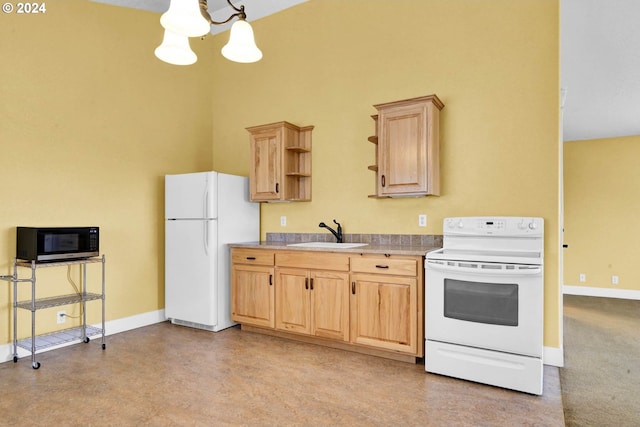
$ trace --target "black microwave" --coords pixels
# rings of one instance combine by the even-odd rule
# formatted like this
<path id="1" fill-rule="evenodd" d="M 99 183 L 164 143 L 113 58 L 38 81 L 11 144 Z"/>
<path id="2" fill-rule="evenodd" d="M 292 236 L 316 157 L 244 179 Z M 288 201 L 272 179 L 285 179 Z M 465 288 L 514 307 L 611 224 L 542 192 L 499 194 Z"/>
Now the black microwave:
<path id="1" fill-rule="evenodd" d="M 17 227 L 16 257 L 22 260 L 42 262 L 79 259 L 99 256 L 99 227 L 52 227 L 48 228 L 32 227 Z"/>

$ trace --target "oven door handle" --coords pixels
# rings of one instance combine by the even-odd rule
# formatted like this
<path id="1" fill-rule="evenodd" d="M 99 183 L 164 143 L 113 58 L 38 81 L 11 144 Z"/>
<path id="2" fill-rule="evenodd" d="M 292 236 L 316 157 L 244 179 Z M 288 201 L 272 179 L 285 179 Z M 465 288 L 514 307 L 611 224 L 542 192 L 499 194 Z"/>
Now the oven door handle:
<path id="1" fill-rule="evenodd" d="M 462 273 L 469 273 L 478 274 L 512 276 L 535 275 L 542 273 L 542 266 L 535 265 L 517 264 L 484 263 L 478 262 L 430 260 L 426 259 L 426 268 L 438 271 L 444 271 Z"/>

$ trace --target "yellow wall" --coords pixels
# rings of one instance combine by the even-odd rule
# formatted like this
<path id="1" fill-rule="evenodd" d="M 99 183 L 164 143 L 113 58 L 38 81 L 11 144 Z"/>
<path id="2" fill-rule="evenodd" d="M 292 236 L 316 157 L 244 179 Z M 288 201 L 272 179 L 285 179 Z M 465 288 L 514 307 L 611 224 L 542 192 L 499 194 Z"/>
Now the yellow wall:
<path id="1" fill-rule="evenodd" d="M 349 0 L 313 0 L 252 23 L 265 58 L 257 64 L 233 64 L 218 55 L 228 34 L 190 42 L 200 61 L 191 67 L 170 66 L 157 60 L 152 53 L 163 37 L 157 14 L 77 0 L 49 3 L 45 16 L 0 15 L 0 152 L 3 158 L 0 218 L 0 273 L 9 274 L 17 225 L 98 224 L 102 230 L 101 250 L 107 254 L 107 320 L 117 319 L 163 308 L 163 174 L 213 169 L 246 175 L 249 169 L 248 126 L 286 120 L 299 125 L 313 125 L 313 202 L 262 205 L 262 232 L 316 232 L 318 222 L 338 218 L 347 233 L 441 233 L 443 217 L 461 215 L 531 215 L 545 218 L 545 346 L 560 347 L 557 249 L 559 89 L 558 0 Z M 374 162 L 374 146 L 366 140 L 373 132 L 373 104 L 435 93 L 446 103 L 441 115 L 442 197 L 374 201 L 366 196 L 374 191 L 374 175 L 366 167 Z M 0 343 L 10 341 L 9 287 L 0 293 Z M 417 228 L 417 215 L 428 214 L 428 228 Z M 288 216 L 288 227 L 279 227 L 279 216 Z M 70 288 L 63 280 L 57 287 Z"/>
<path id="2" fill-rule="evenodd" d="M 640 209 L 640 170 L 637 165 L 640 154 L 640 136 L 623 137 L 570 142 L 564 143 L 565 226 L 564 241 L 568 246 L 564 253 L 564 281 L 566 285 L 625 290 L 640 290 L 640 272 L 638 268 L 638 241 L 640 237 L 640 225 L 637 220 Z M 619 285 L 611 285 L 611 275 L 619 275 Z M 579 274 L 586 274 L 586 282 L 579 282 Z"/>
<path id="3" fill-rule="evenodd" d="M 248 134 L 245 127 L 286 120 L 298 125 L 313 125 L 313 202 L 262 204 L 262 235 L 268 232 L 318 232 L 317 223 L 337 218 L 347 233 L 382 233 L 441 234 L 443 217 L 486 215 L 539 216 L 545 218 L 545 346 L 560 347 L 558 264 L 559 48 L 559 2 L 554 0 L 485 0 L 481 1 L 415 0 L 313 0 L 253 23 L 257 41 L 264 54 L 264 60 L 250 65 L 229 63 L 217 58 L 212 72 L 213 86 L 213 162 L 216 169 L 245 174 L 248 168 Z M 375 200 L 366 197 L 374 192 L 374 173 L 366 169 L 374 161 L 374 146 L 366 140 L 374 132 L 372 104 L 436 93 L 445 104 L 441 117 L 441 197 Z M 417 227 L 417 216 L 422 213 L 428 214 L 428 228 Z M 215 51 L 226 42 L 227 35 L 215 37 Z M 280 227 L 280 215 L 287 215 L 287 227 Z"/>
<path id="4" fill-rule="evenodd" d="M 164 246 L 163 205 L 163 174 L 212 169 L 210 55 L 203 54 L 211 41 L 192 43 L 201 60 L 197 65 L 184 68 L 171 66 L 156 59 L 152 52 L 163 37 L 157 14 L 78 0 L 46 2 L 47 10 L 43 15 L 0 14 L 0 157 L 0 274 L 11 274 L 11 261 L 15 255 L 15 226 L 34 226 L 98 225 L 101 229 L 101 251 L 107 255 L 107 321 L 164 308 L 163 261 Z M 66 268 L 41 270 L 38 289 L 39 296 L 73 292 L 66 278 Z M 8 282 L 0 282 L 0 344 L 10 342 L 12 323 Z M 38 312 L 40 331 L 54 321 L 56 308 Z M 90 322 L 98 321 L 99 303 L 89 303 Z M 21 335 L 28 333 L 28 311 L 19 320 Z M 89 269 L 90 277 L 98 279 L 99 270 Z M 71 273 L 77 280 L 78 270 L 75 266 Z M 69 314 L 77 314 L 77 309 L 66 308 Z"/>

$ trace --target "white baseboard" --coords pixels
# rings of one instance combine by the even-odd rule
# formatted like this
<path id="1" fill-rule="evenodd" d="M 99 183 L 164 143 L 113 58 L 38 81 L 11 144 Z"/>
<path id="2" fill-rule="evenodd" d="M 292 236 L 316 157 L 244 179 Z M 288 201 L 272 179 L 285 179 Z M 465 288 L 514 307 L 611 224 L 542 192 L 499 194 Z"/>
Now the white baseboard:
<path id="1" fill-rule="evenodd" d="M 105 327 L 105 335 L 110 335 L 166 321 L 164 309 L 132 316 L 126 318 L 118 319 L 106 322 Z M 543 364 L 560 367 L 564 366 L 563 352 L 562 348 L 544 347 L 543 352 Z M 12 343 L 0 345 L 0 363 L 14 360 L 13 357 Z M 78 343 L 78 341 L 66 343 L 58 346 L 53 346 L 42 350 L 39 353 L 64 347 Z M 30 353 L 23 349 L 18 348 L 19 357 L 28 356 Z M 92 326 L 100 327 L 101 325 L 97 324 Z"/>
<path id="2" fill-rule="evenodd" d="M 145 313 L 128 317 L 105 322 L 105 335 L 110 335 L 138 328 L 165 321 L 164 309 Z M 0 363 L 13 360 L 13 343 L 0 345 Z M 66 343 L 56 346 L 49 347 L 38 352 L 39 353 L 57 349 L 78 343 L 81 341 L 79 340 Z M 18 357 L 30 356 L 30 352 L 18 347 Z M 92 325 L 92 326 L 101 327 L 101 324 Z"/>
<path id="3" fill-rule="evenodd" d="M 167 320 L 164 313 L 164 309 L 145 313 L 107 322 L 105 326 L 106 331 L 106 335 L 110 335 L 158 323 L 163 322 Z"/>
<path id="4" fill-rule="evenodd" d="M 558 367 L 564 367 L 564 363 L 563 348 L 545 347 L 543 349 L 543 364 Z"/>
<path id="5" fill-rule="evenodd" d="M 563 294 L 572 295 L 601 297 L 625 299 L 640 300 L 640 291 L 636 290 L 616 289 L 609 288 L 589 287 L 581 286 L 563 285 Z"/>

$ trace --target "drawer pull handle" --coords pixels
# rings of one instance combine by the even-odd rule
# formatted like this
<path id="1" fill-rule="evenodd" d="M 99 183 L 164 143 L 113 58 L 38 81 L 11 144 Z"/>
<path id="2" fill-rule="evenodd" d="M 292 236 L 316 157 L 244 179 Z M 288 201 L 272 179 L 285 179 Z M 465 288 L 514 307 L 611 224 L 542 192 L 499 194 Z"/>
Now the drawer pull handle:
<path id="1" fill-rule="evenodd" d="M 252 260 L 250 261 L 255 260 L 257 259 L 254 257 L 246 257 L 247 260 Z"/>
<path id="2" fill-rule="evenodd" d="M 387 265 L 376 265 L 376 268 L 384 269 L 388 269 L 390 267 Z"/>

